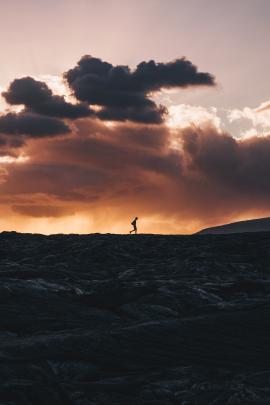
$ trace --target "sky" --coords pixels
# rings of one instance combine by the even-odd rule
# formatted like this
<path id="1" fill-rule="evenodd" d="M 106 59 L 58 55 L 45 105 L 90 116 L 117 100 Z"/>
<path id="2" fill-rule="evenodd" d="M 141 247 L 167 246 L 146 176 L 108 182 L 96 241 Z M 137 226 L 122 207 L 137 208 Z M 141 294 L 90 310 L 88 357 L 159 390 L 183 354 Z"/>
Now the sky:
<path id="1" fill-rule="evenodd" d="M 270 215 L 269 198 L 270 141 L 269 28 L 270 4 L 269 0 L 165 0 L 75 0 L 12 0 L 8 2 L 0 0 L 0 45 L 2 60 L 0 67 L 0 213 L 2 230 L 49 233 L 128 232 L 132 218 L 139 217 L 138 228 L 143 233 L 192 233 L 202 228 L 238 220 Z"/>

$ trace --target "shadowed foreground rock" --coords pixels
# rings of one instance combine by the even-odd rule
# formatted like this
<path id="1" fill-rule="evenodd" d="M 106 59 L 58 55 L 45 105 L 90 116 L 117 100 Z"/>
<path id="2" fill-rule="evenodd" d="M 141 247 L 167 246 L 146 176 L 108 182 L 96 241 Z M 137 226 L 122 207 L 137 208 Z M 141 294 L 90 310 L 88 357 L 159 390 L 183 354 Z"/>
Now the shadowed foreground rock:
<path id="1" fill-rule="evenodd" d="M 0 238 L 0 404 L 26 404 L 127 405 L 137 404 L 168 405 L 270 404 L 270 233 L 221 235 L 167 236 L 141 235 L 134 236 L 111 235 L 57 235 L 49 236 L 9 233 L 1 233 Z"/>

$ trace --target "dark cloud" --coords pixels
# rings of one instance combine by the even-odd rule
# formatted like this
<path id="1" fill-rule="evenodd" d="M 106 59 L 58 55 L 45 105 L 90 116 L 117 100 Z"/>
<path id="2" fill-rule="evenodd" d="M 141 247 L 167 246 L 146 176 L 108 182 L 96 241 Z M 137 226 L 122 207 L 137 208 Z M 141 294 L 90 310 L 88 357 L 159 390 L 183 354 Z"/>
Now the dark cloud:
<path id="1" fill-rule="evenodd" d="M 10 112 L 5 115 L 0 116 L 0 133 L 16 136 L 22 135 L 32 137 L 52 136 L 69 132 L 70 130 L 66 123 L 59 119 L 72 119 L 88 117 L 96 118 L 107 121 L 132 121 L 147 124 L 162 124 L 167 112 L 166 107 L 157 104 L 149 98 L 152 93 L 162 88 L 183 87 L 195 85 L 214 85 L 214 78 L 210 74 L 198 72 L 196 67 L 185 59 L 179 59 L 169 63 L 142 62 L 133 72 L 126 66 L 114 66 L 97 58 L 86 56 L 81 59 L 76 67 L 70 70 L 64 75 L 70 87 L 80 103 L 76 104 L 67 103 L 62 96 L 54 95 L 46 83 L 27 77 L 13 80 L 6 92 L 1 93 L 9 105 L 24 105 L 24 110 L 19 113 Z M 8 140 L 1 137 L 0 142 L 4 143 Z M 89 107 L 89 105 L 99 106 L 99 109 Z"/>
<path id="2" fill-rule="evenodd" d="M 215 85 L 214 77 L 208 73 L 198 72 L 197 67 L 187 60 L 183 58 L 169 63 L 157 63 L 153 61 L 145 62 L 140 63 L 133 72 L 128 66 L 115 66 L 100 59 L 89 56 L 84 56 L 78 63 L 76 67 L 65 73 L 65 77 L 70 87 L 73 91 L 78 100 L 103 107 L 103 110 L 98 114 L 99 118 L 106 120 L 114 120 L 121 121 L 128 120 L 146 123 L 161 123 L 167 110 L 161 106 L 157 106 L 153 101 L 149 99 L 151 93 L 159 90 L 163 88 L 184 88 L 188 86 L 196 86 L 205 85 L 210 86 Z"/>
<path id="3" fill-rule="evenodd" d="M 34 112 L 45 115 L 54 117 L 74 119 L 89 116 L 93 114 L 87 105 L 81 104 L 72 104 L 65 101 L 64 97 L 53 94 L 45 82 L 35 80 L 30 77 L 26 77 L 19 79 L 15 79 L 10 85 L 7 91 L 2 93 L 2 95 L 9 104 L 14 105 L 23 105 Z"/>
<path id="4" fill-rule="evenodd" d="M 194 126 L 177 132 L 171 131 L 165 126 L 126 124 L 120 124 L 110 128 L 98 121 L 80 120 L 77 124 L 76 137 L 41 139 L 29 142 L 24 152 L 32 158 L 22 165 L 11 164 L 7 167 L 9 173 L 1 187 L 2 196 L 17 194 L 28 196 L 33 200 L 32 204 L 16 204 L 17 195 L 13 196 L 13 205 L 45 205 L 40 202 L 40 195 L 46 195 L 52 205 L 63 207 L 63 212 L 71 206 L 76 213 L 85 212 L 101 220 L 96 229 L 103 232 L 113 223 L 124 223 L 135 212 L 144 218 L 156 218 L 164 231 L 179 232 L 186 226 L 190 230 L 196 230 L 202 226 L 215 224 L 245 216 L 265 214 L 269 213 L 270 183 L 267 174 L 270 169 L 270 137 L 259 137 L 241 140 L 237 140 L 225 133 L 219 133 L 212 127 L 201 129 Z M 33 210 L 34 216 L 45 215 L 45 210 Z M 31 209 L 24 213 L 21 208 L 21 215 L 31 215 Z M 177 148 L 171 147 L 178 144 Z"/>
<path id="5" fill-rule="evenodd" d="M 197 67 L 184 58 L 183 58 L 167 63 L 157 63 L 152 60 L 148 62 L 143 62 L 138 65 L 132 75 L 132 79 L 135 88 L 140 88 L 145 92 L 157 91 L 162 88 L 169 88 L 193 86 L 205 85 L 210 86 L 215 84 L 215 78 L 209 73 L 198 72 Z"/>
<path id="6" fill-rule="evenodd" d="M 16 136 L 21 135 L 28 137 L 40 137 L 53 136 L 70 132 L 69 127 L 63 122 L 57 118 L 49 117 L 23 110 L 25 111 L 19 113 L 15 113 L 11 112 L 4 115 L 0 116 L 0 133 Z"/>
<path id="7" fill-rule="evenodd" d="M 181 155 L 170 148 L 169 139 L 169 132 L 165 126 L 143 125 L 130 125 L 124 124 L 109 128 L 102 123 L 85 121 L 77 123 L 77 136 L 64 140 L 52 141 L 51 146 L 47 146 L 49 149 L 49 155 L 54 162 L 58 162 L 62 150 L 62 155 L 61 162 L 67 167 L 67 165 L 74 166 L 73 171 L 76 172 L 75 168 L 81 167 L 81 173 L 87 173 L 86 177 L 82 176 L 88 185 L 94 184 L 103 188 L 105 183 L 109 185 L 110 183 L 129 176 L 129 172 L 140 173 L 147 172 L 163 176 L 173 177 L 178 176 L 181 171 Z M 70 175 L 69 179 L 74 178 L 76 185 L 79 180 Z"/>
<path id="8" fill-rule="evenodd" d="M 126 108 L 118 107 L 108 107 L 104 108 L 99 112 L 97 113 L 97 117 L 103 120 L 114 121 L 127 121 L 127 120 L 140 122 L 145 124 L 149 123 L 162 124 L 163 118 L 167 112 L 166 108 L 162 106 L 158 106 L 152 102 L 149 106 L 139 107 L 124 107 Z"/>
<path id="9" fill-rule="evenodd" d="M 1 134 L 0 135 L 0 152 L 2 155 L 2 149 L 3 147 L 7 147 L 10 148 L 11 151 L 21 147 L 24 145 L 24 140 L 22 137 L 18 136 L 14 136 L 10 137 L 9 135 Z M 16 154 L 14 150 L 14 155 Z M 12 153 L 11 154 L 12 156 Z"/>
<path id="10" fill-rule="evenodd" d="M 225 133 L 219 134 L 215 130 L 210 128 L 206 131 L 196 128 L 189 128 L 182 132 L 183 148 L 183 154 L 187 162 L 187 166 L 189 171 L 196 173 L 214 188 L 222 189 L 229 194 L 233 193 L 251 198 L 251 199 L 258 198 L 261 194 L 265 199 L 270 197 L 270 179 L 266 174 L 270 168 L 270 136 L 264 137 L 253 137 L 242 140 L 238 140 Z"/>

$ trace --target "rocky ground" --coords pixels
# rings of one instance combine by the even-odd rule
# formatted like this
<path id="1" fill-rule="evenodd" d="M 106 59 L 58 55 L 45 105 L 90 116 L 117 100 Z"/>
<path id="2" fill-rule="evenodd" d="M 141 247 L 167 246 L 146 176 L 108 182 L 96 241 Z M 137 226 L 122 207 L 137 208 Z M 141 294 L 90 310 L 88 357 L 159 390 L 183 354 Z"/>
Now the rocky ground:
<path id="1" fill-rule="evenodd" d="M 0 233 L 0 405 L 21 404 L 130 405 L 134 404 L 169 405 L 270 404 L 270 232 L 248 234 L 177 236 L 143 235 L 54 235 L 50 236 L 10 233 Z"/>
<path id="2" fill-rule="evenodd" d="M 270 232 L 270 217 L 260 218 L 254 219 L 235 222 L 227 224 L 203 229 L 197 234 L 223 234 L 251 232 Z"/>

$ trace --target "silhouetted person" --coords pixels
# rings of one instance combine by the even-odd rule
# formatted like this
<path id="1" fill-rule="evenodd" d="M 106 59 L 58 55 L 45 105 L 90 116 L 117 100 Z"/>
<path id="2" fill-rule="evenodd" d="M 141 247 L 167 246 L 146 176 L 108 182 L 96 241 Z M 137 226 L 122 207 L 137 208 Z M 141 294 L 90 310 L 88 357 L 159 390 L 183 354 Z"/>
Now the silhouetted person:
<path id="1" fill-rule="evenodd" d="M 134 229 L 130 231 L 130 235 L 133 231 L 136 235 L 137 233 L 137 224 L 136 223 L 138 219 L 136 216 L 135 219 L 131 222 L 131 226 L 132 225 Z"/>

